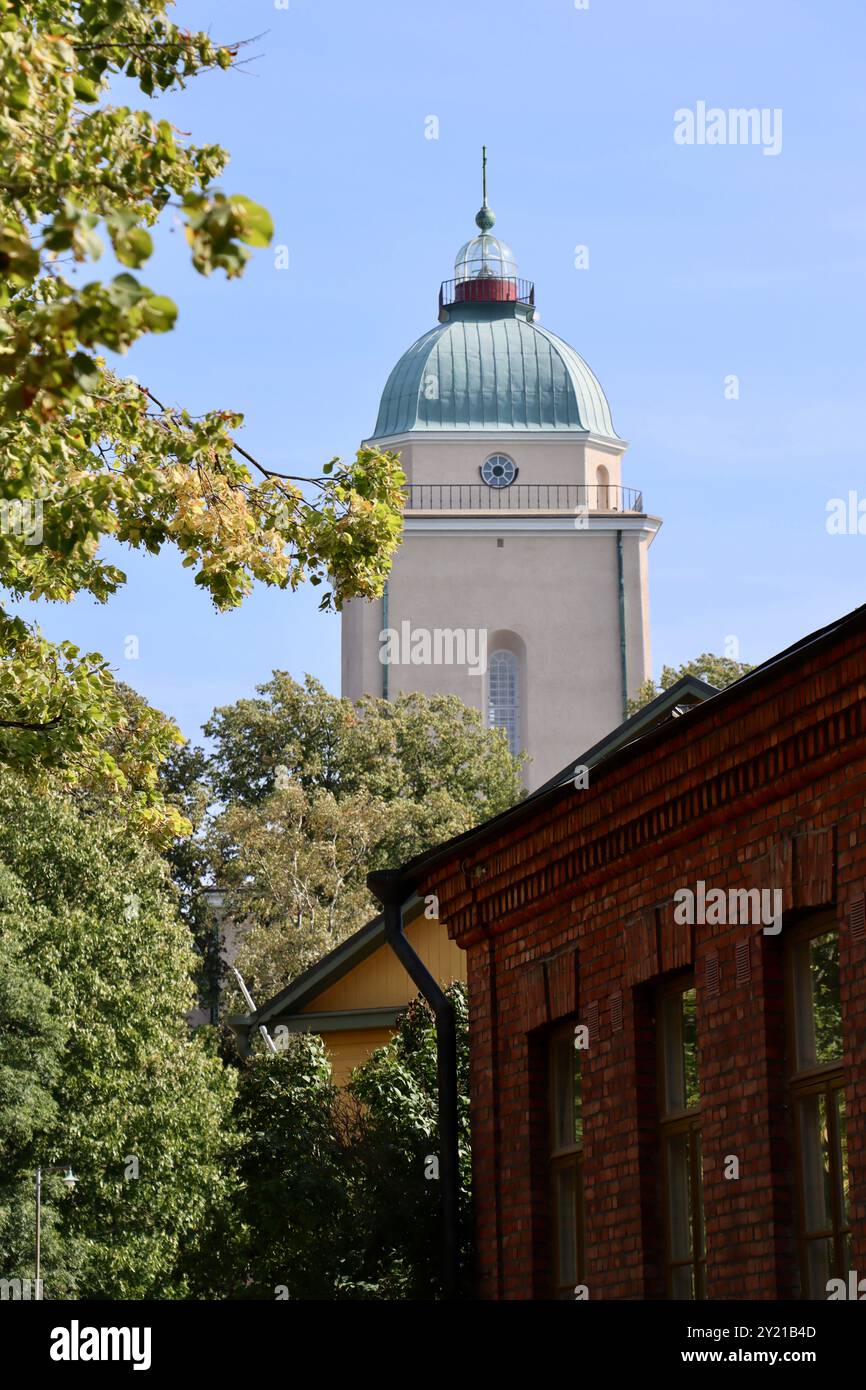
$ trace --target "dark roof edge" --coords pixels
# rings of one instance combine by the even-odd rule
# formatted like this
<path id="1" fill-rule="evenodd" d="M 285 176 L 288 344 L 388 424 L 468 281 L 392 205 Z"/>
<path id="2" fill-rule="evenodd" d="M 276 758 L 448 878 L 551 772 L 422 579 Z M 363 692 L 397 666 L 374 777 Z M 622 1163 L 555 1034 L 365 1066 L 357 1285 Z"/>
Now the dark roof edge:
<path id="1" fill-rule="evenodd" d="M 403 1003 L 370 1008 L 334 1010 L 305 1013 L 274 1014 L 268 1021 L 272 1030 L 282 1026 L 292 1033 L 316 1032 L 321 1033 L 349 1031 L 358 1028 L 393 1027 L 400 1014 L 406 1011 L 407 1005 Z M 248 1033 L 261 1023 L 255 1015 L 230 1015 L 225 1022 L 235 1031 Z"/>
<path id="2" fill-rule="evenodd" d="M 284 989 L 259 1006 L 254 1015 L 243 1015 L 245 1026 L 256 1027 L 277 1013 L 297 1012 L 326 988 L 335 983 L 384 943 L 384 916 L 380 914 L 342 942 L 329 953 L 315 962 Z"/>
<path id="3" fill-rule="evenodd" d="M 702 703 L 720 693 L 718 689 L 697 677 L 691 675 L 681 678 L 605 736 L 579 757 L 569 763 L 524 801 L 530 801 L 544 793 L 572 780 L 575 767 L 579 765 L 594 767 L 603 759 L 653 728 L 662 716 L 689 700 L 693 704 Z"/>
<path id="4" fill-rule="evenodd" d="M 482 843 L 512 822 L 522 819 L 553 799 L 564 786 L 563 773 L 514 806 L 456 837 L 417 856 L 390 873 L 392 877 L 399 880 L 402 891 L 410 887 L 415 888 L 435 865 L 452 857 L 458 848 Z M 813 654 L 847 631 L 855 632 L 866 625 L 866 604 L 808 635 L 756 667 L 737 681 L 699 703 L 683 717 L 693 721 L 705 716 L 706 709 L 736 700 L 745 687 L 759 684 L 795 664 L 797 659 Z M 622 740 L 606 755 L 603 751 L 594 764 L 596 768 L 610 762 L 613 766 L 635 754 L 639 746 L 642 751 L 656 742 L 663 742 L 680 721 L 669 720 L 633 738 Z M 567 766 L 571 769 L 588 758 L 594 749 L 570 762 Z M 626 721 L 608 737 L 612 740 L 630 724 Z M 669 696 L 676 690 L 676 686 L 663 694 Z"/>

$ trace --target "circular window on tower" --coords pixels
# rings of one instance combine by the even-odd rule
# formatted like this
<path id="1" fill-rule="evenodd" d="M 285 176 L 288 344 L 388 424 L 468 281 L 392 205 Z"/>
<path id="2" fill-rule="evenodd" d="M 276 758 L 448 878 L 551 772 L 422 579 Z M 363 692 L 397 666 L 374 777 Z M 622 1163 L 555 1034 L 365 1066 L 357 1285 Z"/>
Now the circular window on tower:
<path id="1" fill-rule="evenodd" d="M 485 461 L 481 468 L 481 475 L 483 480 L 488 486 L 496 488 L 504 488 L 510 486 L 516 479 L 518 470 L 514 463 L 507 457 L 501 454 L 494 454 Z"/>

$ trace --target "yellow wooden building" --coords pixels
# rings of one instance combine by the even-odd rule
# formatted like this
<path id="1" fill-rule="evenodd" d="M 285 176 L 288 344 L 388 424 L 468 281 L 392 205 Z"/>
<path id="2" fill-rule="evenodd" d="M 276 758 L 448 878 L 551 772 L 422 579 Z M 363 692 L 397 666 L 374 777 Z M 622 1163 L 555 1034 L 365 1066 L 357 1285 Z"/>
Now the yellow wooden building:
<path id="1" fill-rule="evenodd" d="M 399 1014 L 419 991 L 385 940 L 384 917 L 378 916 L 303 973 L 292 984 L 250 1014 L 234 1016 L 228 1021 L 237 1034 L 242 1052 L 248 1052 L 255 1033 L 264 1026 L 272 1036 L 284 1027 L 290 1032 L 316 1032 L 322 1036 L 330 1056 L 335 1084 L 345 1085 L 352 1070 L 391 1037 Z M 405 925 L 405 935 L 431 974 L 443 986 L 466 979 L 466 954 L 450 940 L 444 924 L 424 916 L 422 911 Z"/>

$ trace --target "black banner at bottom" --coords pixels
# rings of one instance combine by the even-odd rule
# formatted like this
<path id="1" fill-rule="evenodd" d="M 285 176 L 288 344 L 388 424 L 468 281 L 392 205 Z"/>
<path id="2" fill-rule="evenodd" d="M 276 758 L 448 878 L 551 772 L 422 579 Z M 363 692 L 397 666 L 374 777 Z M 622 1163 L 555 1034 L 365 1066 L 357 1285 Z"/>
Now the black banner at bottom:
<path id="1" fill-rule="evenodd" d="M 357 1373 L 365 1362 L 394 1368 L 394 1354 L 407 1338 L 430 1366 L 441 1355 L 461 1377 L 467 1362 L 483 1356 L 487 1367 L 518 1349 L 540 1359 L 537 1372 L 562 1350 L 576 1375 L 593 1366 L 612 1373 L 638 1371 L 644 1374 L 717 1365 L 775 1368 L 800 1365 L 825 1373 L 859 1365 L 866 1311 L 846 1301 L 819 1303 L 591 1303 L 428 1304 L 414 1305 L 370 1302 L 317 1304 L 282 1302 L 197 1303 L 193 1302 L 29 1302 L 24 1299 L 0 1301 L 0 1320 L 7 1356 L 14 1354 L 19 1372 L 35 1371 L 62 1382 L 71 1376 L 86 1381 L 105 1373 L 138 1376 L 213 1372 L 250 1378 L 286 1374 L 301 1352 L 324 1360 L 330 1374 L 342 1367 Z"/>

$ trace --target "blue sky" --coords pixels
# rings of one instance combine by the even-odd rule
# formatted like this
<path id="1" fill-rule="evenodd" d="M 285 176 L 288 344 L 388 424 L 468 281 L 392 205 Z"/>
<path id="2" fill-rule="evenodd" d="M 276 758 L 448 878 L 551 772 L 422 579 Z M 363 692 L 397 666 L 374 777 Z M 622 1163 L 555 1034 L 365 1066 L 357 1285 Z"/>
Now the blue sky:
<path id="1" fill-rule="evenodd" d="M 154 106 L 199 143 L 222 142 L 233 154 L 224 186 L 268 205 L 290 269 L 276 270 L 272 252 L 259 252 L 242 281 L 204 280 L 191 269 L 182 235 L 166 224 L 144 278 L 181 306 L 176 332 L 138 345 L 121 365 L 160 396 L 198 411 L 225 406 L 245 412 L 244 447 L 280 471 L 315 471 L 332 454 L 349 455 L 374 426 L 379 395 L 394 360 L 435 321 L 437 294 L 479 206 L 479 146 L 489 147 L 489 194 L 499 233 L 514 247 L 522 275 L 534 280 L 542 321 L 584 355 L 606 390 L 618 433 L 630 441 L 623 477 L 665 521 L 649 555 L 654 670 L 739 638 L 741 658 L 756 662 L 866 600 L 866 536 L 830 536 L 825 526 L 827 500 L 855 490 L 866 499 L 864 357 L 866 261 L 866 17 L 861 0 L 655 0 L 592 0 L 585 11 L 569 0 L 440 0 L 435 6 L 396 0 L 291 0 L 287 11 L 268 0 L 177 0 L 176 21 L 228 41 L 260 34 L 247 71 L 208 75 Z M 316 594 L 257 591 L 238 613 L 217 616 L 173 556 L 124 556 L 129 585 L 105 607 L 88 600 L 37 609 L 45 633 L 102 651 L 126 679 L 194 736 L 213 707 L 251 693 L 274 667 L 313 674 L 339 690 L 339 619 L 318 613 Z M 775 158 L 752 146 L 684 146 L 674 143 L 674 111 L 708 105 L 782 109 L 782 150 Z M 124 660 L 124 639 L 139 637 L 139 660 Z M 575 246 L 589 247 L 589 269 L 574 269 Z M 739 400 L 725 399 L 725 377 L 739 377 Z M 439 139 L 425 139 L 428 116 L 438 117 Z"/>

